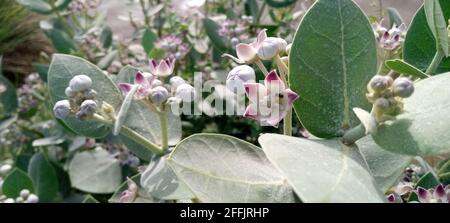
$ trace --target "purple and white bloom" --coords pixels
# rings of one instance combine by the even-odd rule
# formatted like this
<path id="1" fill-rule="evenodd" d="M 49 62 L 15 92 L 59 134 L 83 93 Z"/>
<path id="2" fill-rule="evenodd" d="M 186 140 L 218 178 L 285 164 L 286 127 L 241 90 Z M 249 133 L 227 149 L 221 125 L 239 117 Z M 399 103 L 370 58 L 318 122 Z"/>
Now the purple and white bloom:
<path id="1" fill-rule="evenodd" d="M 261 46 L 263 42 L 267 38 L 266 29 L 262 29 L 259 33 L 255 41 L 249 44 L 244 43 L 240 43 L 236 45 L 236 50 L 237 58 L 233 56 L 226 54 L 225 53 L 226 56 L 231 58 L 232 59 L 237 63 L 242 64 L 246 64 L 244 63 L 250 64 L 252 63 L 259 58 L 257 54 L 259 49 Z"/>
<path id="2" fill-rule="evenodd" d="M 121 193 L 120 202 L 121 203 L 131 203 L 136 199 L 137 195 L 138 187 L 136 183 L 132 180 L 129 178 L 127 178 L 127 182 L 128 186 L 127 190 L 126 190 Z"/>
<path id="3" fill-rule="evenodd" d="M 135 76 L 134 84 L 139 86 L 134 96 L 135 100 L 141 100 L 145 98 L 151 93 L 152 85 L 153 81 L 155 80 L 155 76 L 148 73 L 138 72 L 137 72 Z M 132 84 L 126 83 L 121 83 L 120 82 L 119 87 L 122 91 L 124 95 L 128 94 L 131 90 L 133 86 Z"/>
<path id="4" fill-rule="evenodd" d="M 264 125 L 268 125 L 277 127 L 279 122 L 286 116 L 287 112 L 292 106 L 293 102 L 299 98 L 298 94 L 285 86 L 285 85 L 274 69 L 266 77 L 264 81 L 264 85 L 259 83 L 244 83 L 245 92 L 250 101 L 250 102 L 245 111 L 244 116 L 259 121 Z"/>
<path id="5" fill-rule="evenodd" d="M 386 198 L 389 203 L 402 203 L 402 200 L 400 196 L 394 193 L 392 193 L 388 195 L 387 194 Z"/>
<path id="6" fill-rule="evenodd" d="M 379 44 L 379 45 L 382 49 L 389 50 L 394 50 L 398 48 L 401 44 L 403 41 L 404 32 L 406 31 L 406 25 L 402 24 L 398 27 L 395 23 L 393 26 L 390 30 L 388 30 L 384 27 L 381 25 L 382 21 L 378 22 L 373 25 L 375 35 Z"/>
<path id="7" fill-rule="evenodd" d="M 173 59 L 164 59 L 159 62 L 159 63 L 155 60 L 151 59 L 150 62 L 150 72 L 154 75 L 158 76 L 159 77 L 166 77 L 172 74 L 174 70 L 175 62 L 175 60 Z"/>
<path id="8" fill-rule="evenodd" d="M 226 85 L 229 90 L 235 93 L 239 90 L 237 89 L 243 88 L 243 84 L 246 83 L 255 83 L 256 76 L 253 68 L 247 65 L 239 65 L 231 70 L 227 76 Z"/>
<path id="9" fill-rule="evenodd" d="M 415 192 L 417 195 L 420 203 L 449 203 L 450 201 L 450 186 L 445 187 L 441 184 L 440 184 L 434 188 L 426 189 L 423 188 L 419 186 Z"/>

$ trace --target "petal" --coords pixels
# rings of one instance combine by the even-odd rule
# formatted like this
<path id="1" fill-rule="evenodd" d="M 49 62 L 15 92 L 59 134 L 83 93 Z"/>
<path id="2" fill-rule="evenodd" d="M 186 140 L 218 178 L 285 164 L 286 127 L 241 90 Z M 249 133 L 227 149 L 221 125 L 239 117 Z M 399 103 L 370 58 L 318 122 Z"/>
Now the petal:
<path id="1" fill-rule="evenodd" d="M 294 104 L 292 103 L 299 98 L 299 95 L 295 92 L 290 89 L 286 89 L 286 92 L 285 90 L 288 100 L 288 104 L 290 105 Z"/>
<path id="2" fill-rule="evenodd" d="M 267 29 L 262 29 L 258 34 L 256 41 L 256 42 L 259 47 L 262 43 L 267 37 L 267 32 L 266 34 Z"/>
<path id="3" fill-rule="evenodd" d="M 275 93 L 281 93 L 281 91 L 285 90 L 285 86 L 283 82 L 278 75 L 276 71 L 277 70 L 272 70 L 265 78 L 264 82 L 266 87 L 268 90 L 269 91 Z"/>
<path id="4" fill-rule="evenodd" d="M 278 112 L 275 112 L 279 114 L 276 114 L 272 113 L 270 118 L 266 120 L 267 124 L 268 124 L 276 128 L 277 128 L 280 121 L 285 117 L 286 113 L 287 112 L 281 111 Z"/>
<path id="5" fill-rule="evenodd" d="M 239 59 L 245 61 L 250 61 L 254 59 L 257 53 L 255 49 L 251 46 L 247 44 L 243 43 L 239 43 L 236 47 L 236 52 Z"/>
<path id="6" fill-rule="evenodd" d="M 250 101 L 254 102 L 258 102 L 258 98 L 261 98 L 267 95 L 267 91 L 265 86 L 261 84 L 257 83 L 244 83 L 244 87 L 246 94 Z"/>
<path id="7" fill-rule="evenodd" d="M 428 203 L 431 197 L 431 195 L 428 190 L 425 189 L 421 187 L 418 187 L 416 193 L 420 202 L 423 203 Z"/>
<path id="8" fill-rule="evenodd" d="M 441 200 L 446 199 L 446 193 L 443 185 L 441 184 L 439 184 L 435 189 L 434 194 L 433 194 L 435 198 L 436 198 Z"/>
<path id="9" fill-rule="evenodd" d="M 159 65 L 157 71 L 156 75 L 161 76 L 167 76 L 171 74 L 171 70 L 169 64 L 164 60 L 162 60 Z"/>
<path id="10" fill-rule="evenodd" d="M 152 59 L 150 59 L 150 64 L 149 69 L 150 67 L 150 71 L 152 74 L 156 74 L 158 65 L 156 60 Z"/>
<path id="11" fill-rule="evenodd" d="M 135 76 L 135 78 L 134 83 L 137 84 L 141 85 L 145 84 L 146 80 L 145 76 L 144 75 L 141 71 L 138 71 Z"/>
<path id="12" fill-rule="evenodd" d="M 396 200 L 396 198 L 394 194 L 392 193 L 390 194 L 385 198 L 391 203 L 394 203 Z"/>
<path id="13" fill-rule="evenodd" d="M 257 115 L 258 115 L 256 110 L 255 109 L 255 105 L 253 104 L 249 104 L 251 105 L 248 105 L 243 115 L 243 117 L 252 118 L 250 119 L 255 119 L 255 120 L 257 119 Z"/>
<path id="14" fill-rule="evenodd" d="M 125 95 L 128 94 L 129 90 L 130 92 L 132 88 L 132 85 L 128 83 L 119 83 L 118 85 L 120 89 Z"/>

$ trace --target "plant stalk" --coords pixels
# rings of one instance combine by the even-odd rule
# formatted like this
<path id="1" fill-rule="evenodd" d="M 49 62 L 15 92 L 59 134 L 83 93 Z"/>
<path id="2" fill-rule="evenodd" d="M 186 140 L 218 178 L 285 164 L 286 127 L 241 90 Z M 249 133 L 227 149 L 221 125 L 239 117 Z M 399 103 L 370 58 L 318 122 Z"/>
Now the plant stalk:
<path id="1" fill-rule="evenodd" d="M 289 70 L 285 63 L 284 64 L 279 55 L 276 55 L 275 57 L 275 61 L 277 64 L 278 70 L 279 68 L 281 78 L 286 87 L 289 87 L 288 82 L 287 82 Z M 289 108 L 283 120 L 283 134 L 288 136 L 292 136 L 292 108 Z"/>
<path id="2" fill-rule="evenodd" d="M 161 133 L 161 148 L 163 152 L 167 151 L 168 147 L 168 132 L 167 117 L 167 113 L 164 111 L 160 111 L 162 112 L 158 112 L 159 117 L 160 121 Z"/>

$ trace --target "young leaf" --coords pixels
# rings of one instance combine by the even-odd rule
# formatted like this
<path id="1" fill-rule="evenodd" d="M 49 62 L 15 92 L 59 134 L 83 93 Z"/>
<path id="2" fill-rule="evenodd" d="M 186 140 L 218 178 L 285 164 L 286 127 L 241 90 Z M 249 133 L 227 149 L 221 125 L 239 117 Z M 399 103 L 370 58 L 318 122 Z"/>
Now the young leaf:
<path id="1" fill-rule="evenodd" d="M 427 19 L 425 13 L 425 11 L 422 6 L 418 11 L 414 17 L 408 30 L 405 40 L 403 51 L 404 61 L 414 66 L 423 71 L 426 71 L 434 57 L 436 53 L 436 41 L 434 37 L 432 32 L 428 26 Z M 450 0 L 440 0 L 439 2 L 443 11 L 443 14 L 446 21 L 450 18 Z M 450 71 L 450 58 L 444 58 L 440 64 L 437 70 L 434 74 L 437 74 L 445 72 Z"/>
<path id="2" fill-rule="evenodd" d="M 375 182 L 367 168 L 367 165 L 356 146 L 349 147 L 341 143 L 339 139 L 325 140 L 310 140 L 274 134 L 264 134 L 258 140 L 270 161 L 286 176 L 288 181 L 293 187 L 296 193 L 303 202 L 385 202 L 385 198 L 382 192 L 378 190 Z"/>
<path id="3" fill-rule="evenodd" d="M 72 38 L 65 32 L 59 29 L 53 28 L 51 29 L 45 31 L 45 32 L 48 37 L 51 41 L 56 50 L 60 53 L 67 54 L 73 53 L 73 52 L 77 50 L 77 46 L 74 42 Z"/>
<path id="4" fill-rule="evenodd" d="M 158 37 L 157 36 L 153 31 L 146 29 L 143 36 L 142 41 L 142 46 L 143 46 L 146 53 L 148 54 L 153 50 L 155 41 L 156 41 Z"/>
<path id="5" fill-rule="evenodd" d="M 33 182 L 27 174 L 27 173 L 19 169 L 15 168 L 9 174 L 4 180 L 2 187 L 2 191 L 4 195 L 5 195 L 9 198 L 13 198 L 14 199 L 20 195 L 20 193 L 23 189 L 27 189 L 31 192 L 34 192 L 33 186 Z"/>
<path id="6" fill-rule="evenodd" d="M 376 43 L 371 26 L 367 18 L 358 6 L 352 0 L 318 0 L 304 17 L 295 36 L 289 59 L 290 75 L 289 80 L 291 88 L 301 96 L 294 104 L 295 111 L 302 123 L 313 135 L 324 138 L 330 138 L 343 135 L 344 130 L 359 123 L 358 119 L 352 113 L 351 108 L 356 107 L 368 110 L 370 107 L 363 90 L 370 79 L 376 72 Z"/>
<path id="7" fill-rule="evenodd" d="M 411 155 L 425 156 L 442 154 L 450 152 L 450 136 L 448 133 L 450 130 L 450 122 L 448 118 L 450 111 L 450 104 L 448 100 L 450 93 L 448 86 L 450 85 L 450 73 L 445 73 L 422 80 L 415 83 L 415 92 L 411 97 L 404 100 L 404 113 L 396 117 L 396 121 L 391 121 L 379 127 L 377 133 L 373 135 L 375 142 L 384 149 L 397 153 Z"/>
<path id="8" fill-rule="evenodd" d="M 214 134 L 198 134 L 187 138 L 179 143 L 168 159 L 168 164 L 179 178 L 183 181 L 201 202 L 294 202 L 294 195 L 290 186 L 286 183 L 286 179 L 269 162 L 261 149 L 251 144 L 236 138 L 230 136 Z"/>
<path id="9" fill-rule="evenodd" d="M 365 133 L 368 134 L 376 133 L 377 129 L 377 123 L 374 117 L 368 112 L 362 109 L 358 108 L 353 108 L 353 111 L 358 118 L 365 129 Z"/>
<path id="10" fill-rule="evenodd" d="M 439 0 L 425 0 L 424 5 L 425 12 L 426 18 L 428 25 L 432 32 L 436 40 L 436 46 L 437 50 L 441 50 L 447 58 L 449 54 L 449 40 L 446 21 L 444 17 L 442 9 L 440 5 Z"/>
<path id="11" fill-rule="evenodd" d="M 36 153 L 31 159 L 29 163 L 28 169 L 28 173 L 32 180 L 35 190 L 40 202 L 52 202 L 56 198 L 58 191 L 59 185 L 57 176 L 55 171 L 53 167 L 46 157 L 41 153 Z"/>
<path id="12" fill-rule="evenodd" d="M 398 180 L 404 172 L 405 168 L 411 163 L 414 157 L 410 156 L 402 155 L 389 152 L 379 147 L 373 140 L 371 136 L 367 136 L 357 141 L 357 145 L 365 159 L 378 186 L 383 192 L 387 192 Z"/>
<path id="13" fill-rule="evenodd" d="M 132 102 L 134 99 L 134 95 L 137 90 L 139 86 L 140 85 L 134 85 L 130 91 L 129 91 L 124 100 L 118 114 L 117 115 L 116 122 L 115 120 L 113 131 L 113 135 L 117 136 L 120 132 L 120 130 L 123 124 L 127 118 L 128 116 L 128 111 Z"/>
<path id="14" fill-rule="evenodd" d="M 92 79 L 92 87 L 97 93 L 96 101 L 100 104 L 105 101 L 118 109 L 122 101 L 122 95 L 116 86 L 98 67 L 83 59 L 67 55 L 55 54 L 53 58 L 49 71 L 48 82 L 50 97 L 53 104 L 60 100 L 66 99 L 65 90 L 73 76 L 81 74 L 84 74 L 88 76 Z M 85 120 L 81 121 L 73 117 L 69 117 L 63 121 L 64 123 L 78 134 L 96 138 L 101 138 L 105 136 L 110 132 L 109 128 L 102 124 L 93 121 Z"/>
<path id="15" fill-rule="evenodd" d="M 392 60 L 387 60 L 385 63 L 386 66 L 390 69 L 396 72 L 401 74 L 410 75 L 416 78 L 423 79 L 424 79 L 430 76 L 426 74 L 419 69 L 413 66 L 402 60 L 398 59 L 394 59 Z"/>
<path id="16" fill-rule="evenodd" d="M 223 53 L 228 51 L 228 47 L 227 42 L 226 44 L 223 38 L 223 37 L 218 34 L 218 25 L 212 20 L 208 18 L 204 18 L 203 21 L 204 28 L 207 35 L 210 38 L 212 45 Z"/>
<path id="17" fill-rule="evenodd" d="M 404 23 L 402 18 L 400 14 L 396 9 L 392 7 L 388 7 L 387 10 L 389 18 L 390 26 L 392 28 L 395 23 L 398 27 L 399 26 Z"/>
<path id="18" fill-rule="evenodd" d="M 119 161 L 114 158 L 106 151 L 100 148 L 92 151 L 78 152 L 70 163 L 69 172 L 70 179 L 73 187 L 86 192 L 102 194 L 113 193 L 117 187 L 121 184 L 122 175 Z"/>
<path id="19" fill-rule="evenodd" d="M 111 27 L 107 26 L 106 26 L 102 29 L 100 37 L 100 42 L 102 43 L 102 47 L 105 49 L 107 49 L 111 47 L 113 39 L 113 33 Z"/>

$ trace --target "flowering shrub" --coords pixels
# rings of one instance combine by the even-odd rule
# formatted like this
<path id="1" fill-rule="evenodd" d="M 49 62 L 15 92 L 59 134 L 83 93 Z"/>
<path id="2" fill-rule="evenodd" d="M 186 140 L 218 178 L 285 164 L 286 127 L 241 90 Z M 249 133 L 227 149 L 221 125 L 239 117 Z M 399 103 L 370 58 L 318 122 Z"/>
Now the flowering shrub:
<path id="1" fill-rule="evenodd" d="M 150 1 L 129 1 L 142 10 L 142 20 L 135 16 L 132 11 L 125 19 L 135 31 L 131 39 L 124 40 L 115 36 L 102 15 L 101 1 L 79 0 L 46 1 L 18 0 L 20 4 L 32 11 L 46 15 L 40 25 L 58 52 L 52 55 L 43 55 L 43 63 L 36 64 L 40 72 L 29 75 L 16 93 L 12 82 L 0 75 L 0 103 L 2 112 L 0 128 L 0 201 L 6 203 L 58 202 L 73 199 L 79 202 L 293 202 L 448 202 L 450 177 L 448 99 L 450 95 L 449 36 L 450 0 L 426 0 L 408 28 L 394 8 L 387 9 L 389 17 L 377 16 L 368 17 L 353 0 L 318 0 L 311 4 L 300 1 L 236 1 L 174 0 L 161 3 Z"/>

